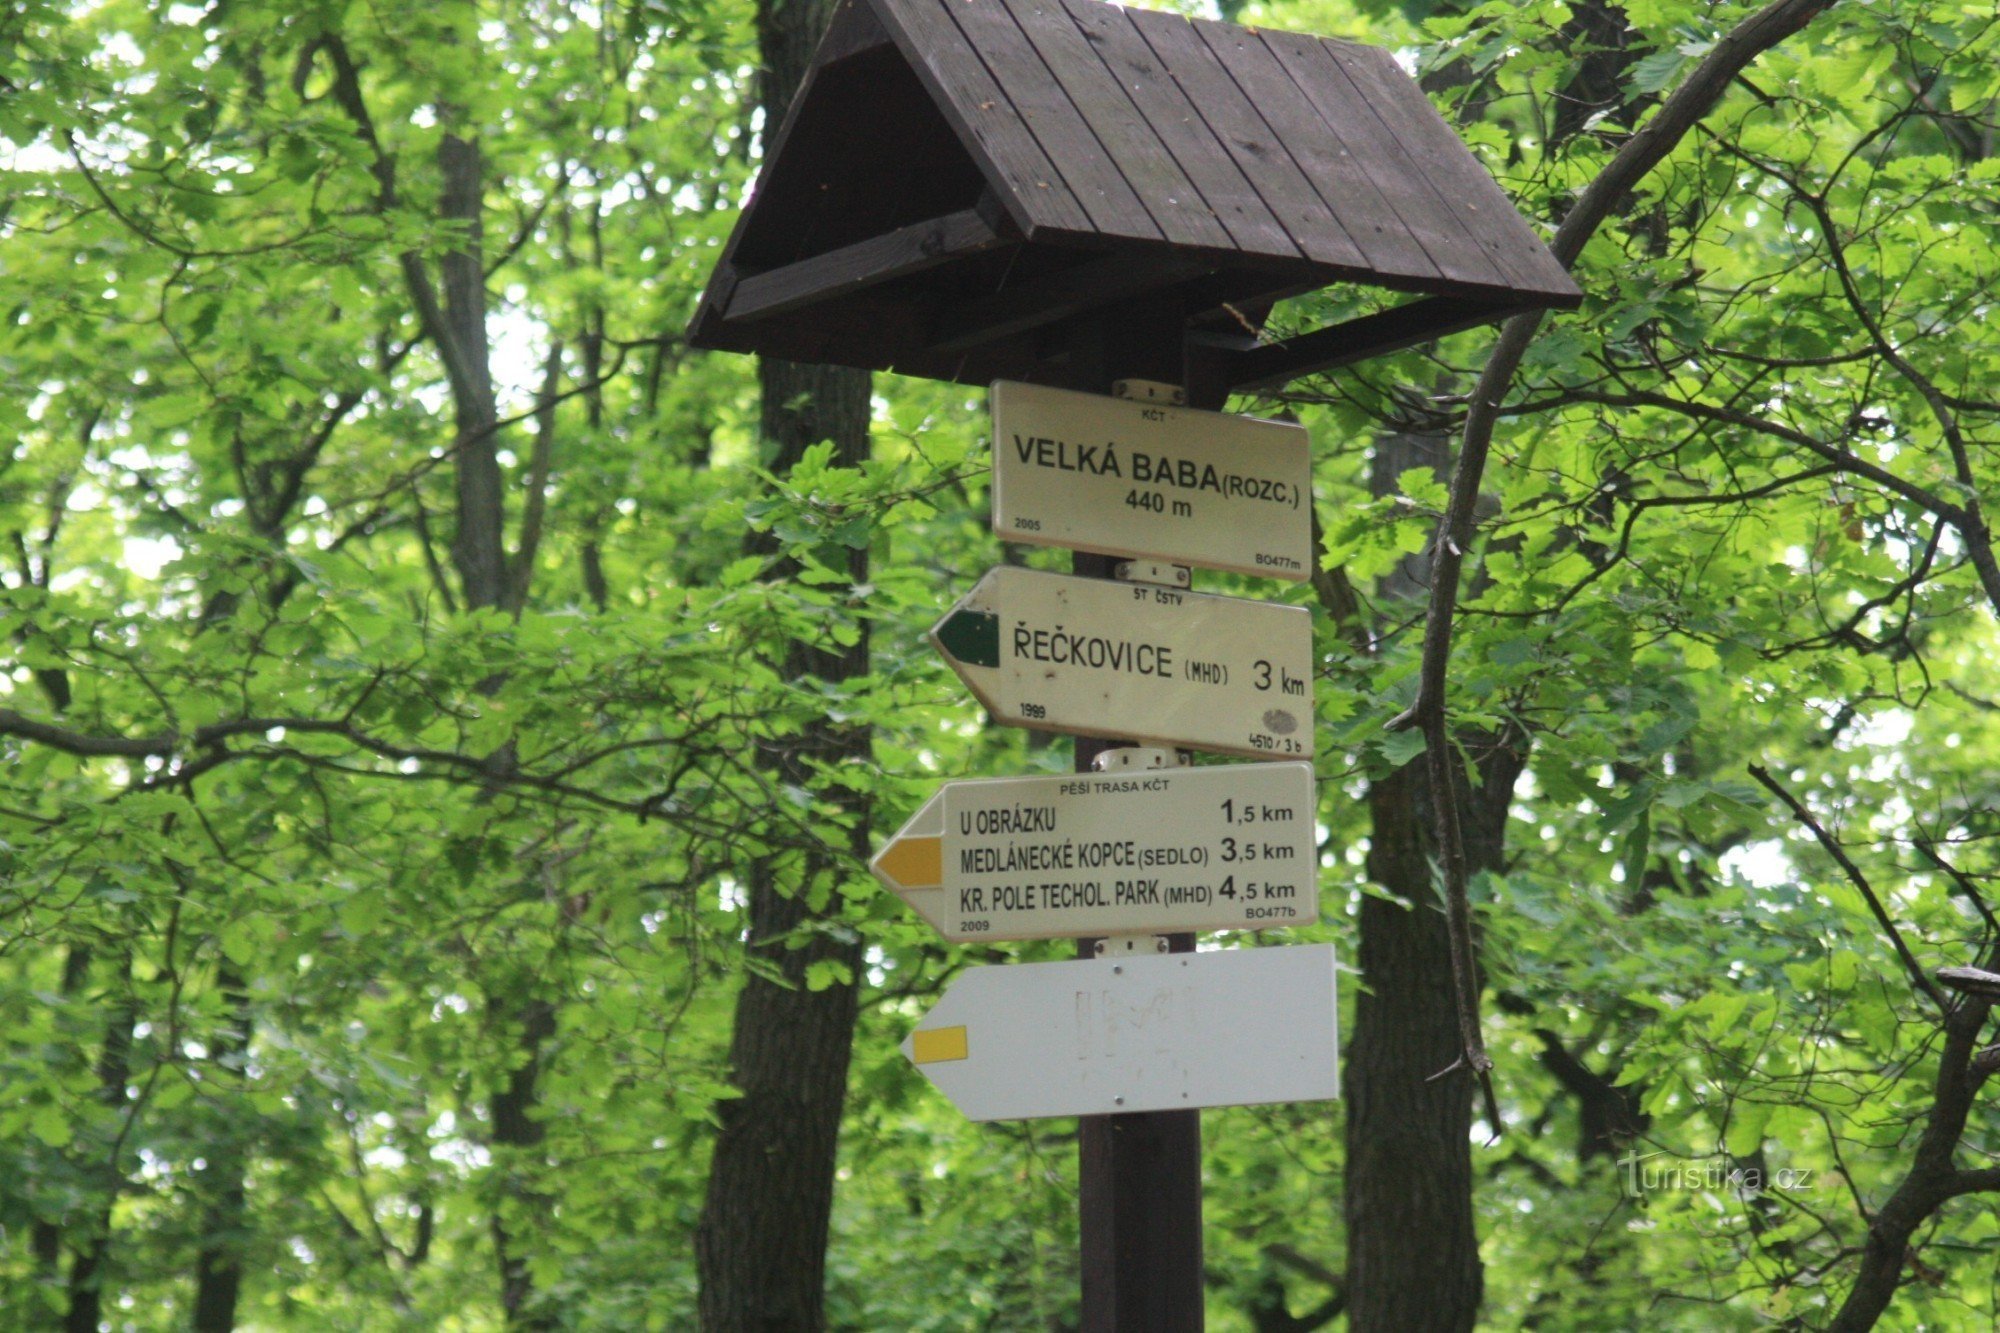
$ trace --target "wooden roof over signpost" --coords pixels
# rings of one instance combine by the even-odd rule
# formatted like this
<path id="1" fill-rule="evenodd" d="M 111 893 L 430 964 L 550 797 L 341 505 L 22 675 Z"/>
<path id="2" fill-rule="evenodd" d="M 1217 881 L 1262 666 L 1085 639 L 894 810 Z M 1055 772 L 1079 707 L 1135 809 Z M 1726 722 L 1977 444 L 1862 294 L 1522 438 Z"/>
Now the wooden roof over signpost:
<path id="1" fill-rule="evenodd" d="M 1139 299 L 1179 313 L 1188 363 L 1219 390 L 1253 390 L 1527 310 L 1577 305 L 1580 292 L 1509 200 L 1385 50 L 1084 0 L 843 0 L 781 129 L 689 330 L 693 344 L 979 384 L 1002 378 L 1070 384 L 1068 327 Z M 1274 301 L 1341 282 L 1415 293 L 1416 301 L 1276 343 L 1258 333 Z"/>

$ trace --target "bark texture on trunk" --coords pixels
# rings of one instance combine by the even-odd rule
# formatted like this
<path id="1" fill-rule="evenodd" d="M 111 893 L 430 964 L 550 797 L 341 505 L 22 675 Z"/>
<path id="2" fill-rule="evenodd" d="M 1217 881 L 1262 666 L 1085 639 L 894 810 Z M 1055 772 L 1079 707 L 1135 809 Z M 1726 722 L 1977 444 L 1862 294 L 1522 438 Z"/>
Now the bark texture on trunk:
<path id="1" fill-rule="evenodd" d="M 201 1238 L 196 1267 L 196 1288 L 190 1324 L 195 1333 L 229 1333 L 234 1328 L 243 1275 L 240 1243 L 247 1230 L 247 1164 L 255 1118 L 247 1115 L 237 1124 L 219 1127 L 206 1148 L 207 1169 L 197 1174 L 203 1196 L 201 1207 Z M 254 1019 L 245 979 L 233 963 L 218 968 L 217 984 L 228 1006 L 229 1024 L 211 1034 L 210 1075 L 217 1085 L 240 1097 Z"/>
<path id="2" fill-rule="evenodd" d="M 805 968 L 827 958 L 859 969 L 859 945 L 820 934 L 805 950 L 765 947 L 766 960 L 782 967 L 788 987 L 751 975 L 738 1000 L 731 1051 L 734 1082 L 743 1095 L 720 1106 L 722 1126 L 713 1157 L 697 1243 L 702 1328 L 720 1333 L 773 1333 L 824 1328 L 823 1288 L 836 1150 L 856 1008 L 856 987 L 840 983 L 812 993 L 804 985 Z M 814 915 L 804 898 L 766 875 L 751 889 L 751 930 L 759 940 L 781 940 Z"/>
<path id="3" fill-rule="evenodd" d="M 848 931 L 814 931 L 803 948 L 786 947 L 795 931 L 840 910 L 830 882 L 868 853 L 867 810 L 857 795 L 829 793 L 848 806 L 853 826 L 848 847 L 767 861 L 754 867 L 748 893 L 749 948 L 784 977 L 784 985 L 751 972 L 739 991 L 731 1047 L 732 1080 L 742 1096 L 724 1102 L 697 1239 L 701 1327 L 723 1333 L 823 1328 L 823 1287 L 836 1153 L 858 997 L 852 981 L 809 990 L 805 976 L 815 962 L 833 961 L 857 978 L 862 964 L 860 939 Z M 856 465 L 867 457 L 870 379 L 865 372 L 765 360 L 760 365 L 763 432 L 777 448 L 772 471 L 784 476 L 811 445 L 831 438 L 841 464 Z M 770 748 L 761 760 L 785 783 L 820 787 L 816 769 L 869 760 L 868 732 L 820 720 Z M 866 632 L 852 648 L 792 642 L 786 649 L 785 672 L 790 679 L 847 680 L 868 670 Z M 850 549 L 846 569 L 855 583 L 867 578 L 867 551 Z M 773 577 L 789 575 L 782 561 Z"/>
<path id="4" fill-rule="evenodd" d="M 1429 1081 L 1461 1054 L 1446 917 L 1435 886 L 1432 807 L 1422 756 L 1371 786 L 1368 799 L 1372 825 L 1367 867 L 1370 878 L 1411 905 L 1367 897 L 1360 908 L 1358 961 L 1363 981 L 1345 1068 L 1348 1327 L 1356 1333 L 1469 1330 L 1475 1326 L 1484 1289 L 1472 1208 L 1471 1130 L 1473 1081 L 1459 1074 Z M 1478 763 L 1480 787 L 1460 792 L 1468 863 L 1473 871 L 1500 865 L 1508 800 L 1523 763 L 1523 745 L 1510 738 L 1462 737 Z M 1378 442 L 1371 487 L 1378 495 L 1395 492 L 1401 472 L 1419 465 L 1447 472 L 1448 444 L 1442 435 L 1386 435 Z M 1424 557 L 1412 556 L 1377 589 L 1384 604 L 1415 605 L 1424 594 L 1429 572 Z"/>
<path id="5" fill-rule="evenodd" d="M 802 948 L 786 948 L 787 939 L 821 913 L 839 913 L 837 893 L 815 908 L 813 890 L 841 872 L 843 860 L 868 856 L 867 811 L 858 797 L 831 792 L 848 806 L 853 821 L 849 847 L 757 865 L 748 886 L 749 947 L 784 978 L 782 985 L 752 973 L 738 995 L 730 1053 L 733 1082 L 742 1095 L 718 1107 L 721 1121 L 696 1240 L 701 1327 L 721 1333 L 824 1328 L 824 1276 L 837 1147 L 857 1004 L 856 987 L 849 981 L 810 991 L 804 977 L 815 962 L 844 964 L 850 979 L 860 976 L 861 942 L 848 931 L 815 931 Z M 775 475 L 787 475 L 811 445 L 830 440 L 842 466 L 867 459 L 871 377 L 865 372 L 767 359 L 760 360 L 761 430 Z M 824 0 L 759 0 L 760 95 L 768 137 L 781 122 L 833 10 Z M 868 732 L 820 719 L 759 757 L 782 781 L 817 787 L 815 768 L 869 759 Z M 856 645 L 790 643 L 783 669 L 788 679 L 844 680 L 866 673 L 870 650 L 865 630 Z M 850 548 L 845 567 L 856 584 L 867 578 L 868 551 Z M 775 554 L 776 539 L 752 534 L 746 549 Z M 770 577 L 782 580 L 796 571 L 779 561 Z"/>
<path id="6" fill-rule="evenodd" d="M 96 1096 L 111 1113 L 105 1120 L 105 1159 L 99 1164 L 98 1197 L 92 1200 L 90 1215 L 73 1241 L 75 1249 L 68 1276 L 68 1302 L 64 1325 L 65 1333 L 97 1333 L 103 1306 L 103 1288 L 110 1259 L 113 1213 L 125 1181 L 119 1158 L 111 1154 L 123 1140 L 115 1117 L 126 1113 L 132 1042 L 139 1011 L 132 988 L 131 955 L 124 954 L 112 982 L 117 992 L 98 1060 Z"/>
<path id="7" fill-rule="evenodd" d="M 1464 1330 L 1473 1328 L 1484 1286 L 1471 1205 L 1472 1082 L 1459 1076 L 1425 1081 L 1457 1058 L 1459 1043 L 1446 921 L 1432 888 L 1425 775 L 1421 759 L 1373 785 L 1368 796 L 1373 828 L 1367 866 L 1370 879 L 1412 903 L 1408 908 L 1371 896 L 1361 902 L 1359 962 L 1366 988 L 1360 993 L 1345 1074 L 1347 1163 L 1345 1185 L 1350 1327 L 1357 1331 Z"/>
<path id="8" fill-rule="evenodd" d="M 540 1156 L 547 1129 L 536 1113 L 539 1107 L 539 1077 L 545 1057 L 545 1047 L 557 1032 L 557 1009 L 550 1001 L 503 995 L 491 1001 L 497 1022 L 519 1026 L 515 1044 L 522 1060 L 489 1099 L 493 1141 L 509 1153 L 505 1167 L 531 1166 Z M 526 1257 L 527 1241 L 508 1225 L 505 1208 L 496 1208 L 490 1222 L 501 1279 L 501 1304 L 510 1329 L 551 1330 L 561 1327 L 558 1313 L 536 1302 L 536 1287 Z M 538 1214 L 546 1209 L 548 1200 L 530 1186 L 510 1188 Z"/>
<path id="9" fill-rule="evenodd" d="M 461 241 L 439 257 L 444 297 L 442 351 L 452 389 L 457 527 L 451 557 L 461 577 L 466 604 L 472 608 L 501 605 L 506 593 L 503 486 L 496 434 L 497 412 L 486 323 L 483 230 L 484 160 L 478 138 L 445 133 L 436 153 L 442 182 L 440 216 L 461 228 Z"/>

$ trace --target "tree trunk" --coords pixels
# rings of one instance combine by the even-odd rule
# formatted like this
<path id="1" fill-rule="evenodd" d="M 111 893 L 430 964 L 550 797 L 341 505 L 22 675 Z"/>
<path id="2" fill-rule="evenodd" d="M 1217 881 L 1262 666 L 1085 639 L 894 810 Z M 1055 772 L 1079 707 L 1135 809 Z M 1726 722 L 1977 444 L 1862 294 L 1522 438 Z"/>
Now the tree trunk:
<path id="1" fill-rule="evenodd" d="M 1425 775 L 1421 758 L 1372 785 L 1368 796 L 1373 828 L 1367 863 L 1370 879 L 1413 904 L 1407 908 L 1370 895 L 1361 901 L 1359 963 L 1365 981 L 1347 1054 L 1345 1208 L 1348 1245 L 1349 1326 L 1356 1332 L 1472 1329 L 1479 1309 L 1483 1280 L 1471 1205 L 1470 1127 L 1473 1083 L 1463 1077 L 1428 1078 L 1452 1063 L 1460 1051 L 1446 922 L 1432 885 Z"/>
<path id="2" fill-rule="evenodd" d="M 838 916 L 841 904 L 834 883 L 851 862 L 865 859 L 868 849 L 867 810 L 860 796 L 833 793 L 850 811 L 849 847 L 754 866 L 749 887 L 749 948 L 784 977 L 783 985 L 752 972 L 739 992 L 731 1048 L 732 1079 L 742 1096 L 724 1102 L 697 1240 L 702 1327 L 719 1333 L 822 1328 L 824 1269 L 837 1145 L 856 1010 L 862 944 L 851 932 L 814 932 L 802 949 L 785 947 L 793 933 L 819 916 Z M 865 372 L 764 360 L 760 365 L 763 432 L 778 447 L 772 470 L 786 475 L 810 445 L 831 438 L 842 465 L 857 465 L 867 458 L 870 379 Z M 816 784 L 815 768 L 869 760 L 867 732 L 817 720 L 762 758 L 788 783 Z M 849 679 L 868 669 L 866 633 L 846 651 L 793 642 L 785 653 L 788 678 Z M 805 985 L 808 968 L 822 960 L 845 967 L 847 978 L 813 992 Z M 867 552 L 849 550 L 847 572 L 856 583 L 867 577 Z"/>
<path id="3" fill-rule="evenodd" d="M 849 932 L 814 932 L 798 950 L 785 947 L 788 937 L 819 914 L 838 916 L 840 901 L 833 883 L 849 859 L 866 860 L 869 837 L 865 800 L 835 790 L 852 819 L 848 848 L 755 866 L 749 884 L 749 948 L 782 974 L 784 985 L 750 973 L 738 995 L 730 1053 L 733 1081 L 742 1096 L 724 1102 L 697 1238 L 701 1325 L 712 1331 L 814 1330 L 824 1325 L 824 1271 L 836 1152 L 856 1010 L 862 944 Z M 840 465 L 855 466 L 867 460 L 871 380 L 866 372 L 760 359 L 761 436 L 775 451 L 771 471 L 784 477 L 812 445 L 831 439 Z M 759 0 L 760 93 L 768 135 L 781 123 L 832 11 L 826 0 Z M 815 767 L 870 760 L 870 739 L 866 732 L 818 719 L 761 760 L 790 783 L 815 784 Z M 786 678 L 842 681 L 867 672 L 866 628 L 850 649 L 794 643 L 785 650 Z M 847 978 L 813 992 L 804 982 L 816 961 L 844 966 Z M 856 584 L 868 577 L 867 550 L 849 549 L 846 569 Z M 745 545 L 753 552 L 775 553 L 776 540 L 754 535 Z M 772 577 L 791 577 L 788 562 L 780 562 Z"/>
<path id="4" fill-rule="evenodd" d="M 137 1000 L 132 991 L 131 956 L 125 954 L 112 981 L 121 991 L 107 1028 L 97 1068 L 99 1101 L 107 1108 L 106 1160 L 101 1163 L 100 1190 L 94 1217 L 75 1242 L 76 1248 L 68 1278 L 68 1307 L 64 1326 L 66 1333 L 97 1333 L 102 1309 L 102 1287 L 109 1258 L 113 1214 L 125 1180 L 118 1159 L 108 1154 L 120 1140 L 117 1117 L 126 1113 L 132 1039 L 138 1016 Z"/>
<path id="5" fill-rule="evenodd" d="M 248 1147 L 243 1137 L 254 1124 L 254 1117 L 229 1117 L 234 1123 L 220 1127 L 205 1149 L 207 1168 L 198 1175 L 205 1195 L 200 1211 L 201 1233 L 196 1270 L 196 1291 L 190 1326 L 197 1333 L 229 1333 L 233 1328 L 243 1274 L 240 1252 L 241 1237 L 246 1228 Z M 245 980 L 235 966 L 226 963 L 218 969 L 217 985 L 227 1004 L 231 1025 L 212 1034 L 210 1063 L 217 1085 L 240 1095 L 253 1021 Z"/>
<path id="6" fill-rule="evenodd" d="M 1829 1333 L 1868 1333 L 1884 1315 L 1905 1274 L 1912 1239 L 1933 1213 L 1955 1196 L 1993 1188 L 1986 1172 L 1964 1173 L 1954 1167 L 1954 1157 L 1979 1090 L 1990 1076 L 1989 1067 L 1975 1065 L 1975 1049 L 1992 1007 L 1988 1002 L 1965 999 L 1945 1017 L 1931 1110 L 1907 1175 L 1870 1219 L 1855 1280 L 1833 1321 L 1827 1325 Z M 2000 949 L 1996 949 L 1987 964 L 2000 963 Z"/>
<path id="7" fill-rule="evenodd" d="M 523 1059 L 489 1100 L 493 1141 L 503 1154 L 496 1154 L 496 1163 L 510 1176 L 515 1166 L 514 1157 L 528 1157 L 538 1152 L 546 1136 L 546 1126 L 533 1114 L 538 1106 L 538 1081 L 544 1045 L 556 1032 L 556 1009 L 549 1001 L 536 999 L 522 1000 L 506 992 L 490 1002 L 501 1022 L 520 1025 L 516 1042 Z M 502 1207 L 496 1209 L 490 1224 L 501 1274 L 501 1306 L 510 1328 L 552 1331 L 560 1326 L 556 1312 L 536 1306 L 534 1282 L 520 1244 L 508 1228 Z M 526 1200 L 537 1211 L 547 1203 L 531 1183 L 519 1188 L 510 1184 L 505 1194 Z"/>
<path id="8" fill-rule="evenodd" d="M 518 586 L 510 586 L 506 549 L 503 479 L 499 463 L 498 420 L 487 327 L 483 236 L 484 158 L 479 139 L 455 107 L 439 107 L 448 128 L 436 150 L 441 179 L 440 216 L 454 227 L 458 242 L 439 257 L 443 306 L 434 316 L 432 334 L 447 371 L 454 411 L 455 534 L 450 551 L 468 610 L 525 605 L 531 570 L 524 566 Z M 509 1186 L 506 1194 L 540 1212 L 548 1203 L 532 1183 L 546 1131 L 539 1118 L 541 1073 L 546 1045 L 558 1029 L 558 1007 L 546 997 L 522 994 L 514 985 L 501 984 L 490 999 L 497 1030 L 513 1034 L 513 1060 L 501 1086 L 488 1098 L 495 1158 L 509 1176 L 523 1171 L 529 1183 Z M 560 1313 L 539 1303 L 523 1238 L 498 1208 L 490 1221 L 501 1285 L 501 1305 L 509 1328 L 538 1330 L 559 1327 Z M 486 767 L 498 777 L 514 767 L 517 757 L 511 741 L 485 758 Z M 501 679 L 482 682 L 482 691 L 498 690 Z"/>
<path id="9" fill-rule="evenodd" d="M 59 1277 L 64 1241 L 63 1225 L 43 1218 L 38 1213 L 30 1232 L 30 1249 L 38 1278 L 54 1283 Z M 84 945 L 71 945 L 66 954 L 62 976 L 60 993 L 65 1001 L 75 999 L 87 981 L 93 952 Z M 65 1060 L 65 1068 L 81 1069 L 85 1062 L 83 1051 L 77 1048 Z M 60 680 L 65 699 L 67 695 L 66 674 L 50 673 Z"/>
<path id="10" fill-rule="evenodd" d="M 1356 1333 L 1446 1332 L 1474 1328 L 1482 1298 L 1483 1278 L 1473 1217 L 1470 1143 L 1473 1083 L 1462 1075 L 1430 1080 L 1461 1054 L 1446 919 L 1434 885 L 1431 807 L 1422 757 L 1370 787 L 1368 802 L 1373 826 L 1366 869 L 1374 882 L 1412 904 L 1408 908 L 1370 895 L 1361 901 L 1359 963 L 1364 981 L 1347 1055 L 1345 1212 L 1348 1248 L 1348 1327 Z M 1469 866 L 1475 871 L 1499 866 L 1507 805 L 1522 763 L 1521 746 L 1470 737 L 1483 779 L 1478 791 L 1461 791 Z M 1378 495 L 1393 492 L 1402 471 L 1420 465 L 1447 472 L 1447 442 L 1439 435 L 1384 435 L 1377 446 L 1372 488 Z M 1412 555 L 1379 589 L 1384 602 L 1416 602 L 1429 578 L 1424 558 Z"/>
<path id="11" fill-rule="evenodd" d="M 455 475 L 458 525 L 451 551 L 469 609 L 500 605 L 506 590 L 503 495 L 496 436 L 497 412 L 486 325 L 483 249 L 483 159 L 478 140 L 447 132 L 440 141 L 437 154 L 443 185 L 439 210 L 444 220 L 461 228 L 462 241 L 439 258 L 445 302 L 443 323 L 449 350 L 441 349 L 450 369 L 455 421 Z"/>

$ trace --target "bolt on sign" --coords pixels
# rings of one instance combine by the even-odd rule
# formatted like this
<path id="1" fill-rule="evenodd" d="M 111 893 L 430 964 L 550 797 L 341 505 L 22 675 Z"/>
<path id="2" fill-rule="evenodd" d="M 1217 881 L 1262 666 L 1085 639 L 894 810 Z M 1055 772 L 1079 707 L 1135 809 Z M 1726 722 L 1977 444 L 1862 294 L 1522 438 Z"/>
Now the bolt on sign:
<path id="1" fill-rule="evenodd" d="M 1311 766 L 1303 762 L 949 782 L 904 825 L 871 862 L 872 872 L 952 942 L 1273 927 L 1317 921 L 1315 786 Z"/>
<path id="2" fill-rule="evenodd" d="M 1329 1099 L 1339 1096 L 1335 952 L 1331 944 L 1124 957 L 976 968 L 960 973 L 902 1046 L 903 1051 L 957 1108 L 973 1120 L 1108 1114 Z"/>
<path id="3" fill-rule="evenodd" d="M 1001 380 L 990 391 L 993 426 L 992 527 L 1003 540 L 1162 560 L 1296 581 L 1310 577 L 1310 444 L 1305 428 L 1291 424 Z"/>
<path id="4" fill-rule="evenodd" d="M 979 700 L 1003 724 L 1083 735 L 1130 739 L 1262 757 L 1308 757 L 1312 746 L 1312 634 L 1307 609 L 1153 586 L 1096 580 L 1003 566 L 993 569 L 932 628 L 930 639 Z"/>

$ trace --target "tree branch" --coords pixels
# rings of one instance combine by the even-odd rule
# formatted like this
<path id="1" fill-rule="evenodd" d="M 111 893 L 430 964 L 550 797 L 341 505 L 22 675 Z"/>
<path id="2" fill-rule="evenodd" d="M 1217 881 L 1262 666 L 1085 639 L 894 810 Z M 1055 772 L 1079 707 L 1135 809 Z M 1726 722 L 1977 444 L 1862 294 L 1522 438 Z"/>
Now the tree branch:
<path id="1" fill-rule="evenodd" d="M 1748 764 L 1750 774 L 1789 808 L 1796 820 L 1808 830 L 1835 861 L 1863 897 L 1897 951 L 1916 989 L 1927 995 L 1943 1011 L 1950 1008 L 1949 1003 L 1920 965 L 1870 883 L 1842 846 L 1788 789 L 1760 764 Z"/>
<path id="2" fill-rule="evenodd" d="M 557 397 L 560 383 L 563 348 L 561 339 L 554 339 L 545 362 L 544 379 L 534 412 L 536 426 L 520 532 L 508 575 L 505 607 L 518 615 L 525 604 L 544 527 L 548 487 L 552 467 Z"/>
<path id="3" fill-rule="evenodd" d="M 1943 1016 L 1945 1039 L 1939 1053 L 1932 1107 L 1908 1172 L 1871 1220 L 1855 1282 L 1828 1329 L 1830 1333 L 1862 1333 L 1873 1328 L 1892 1299 L 1905 1271 L 1911 1237 L 1943 1204 L 1960 1195 L 2000 1187 L 2000 1169 L 1958 1170 L 1951 1165 L 1976 1093 L 1987 1074 L 1975 1068 L 1974 1047 L 1991 1007 L 1987 1001 L 1971 1000 Z"/>
<path id="4" fill-rule="evenodd" d="M 399 203 L 395 162 L 378 135 L 359 82 L 359 71 L 342 37 L 329 33 L 319 39 L 332 62 L 334 73 L 331 94 L 354 123 L 357 133 L 371 154 L 371 171 L 377 182 L 376 212 L 387 214 Z M 437 351 L 455 400 L 471 392 L 472 384 L 462 353 L 454 340 L 434 286 L 418 251 L 405 249 L 397 257 L 421 330 Z"/>
<path id="5" fill-rule="evenodd" d="M 1485 365 L 1469 405 L 1448 503 L 1432 541 L 1432 580 L 1416 702 L 1389 724 L 1391 729 L 1421 728 L 1426 740 L 1426 761 L 1437 824 L 1462 1051 L 1459 1061 L 1479 1079 L 1492 1117 L 1491 1062 L 1480 1033 L 1478 982 L 1460 812 L 1451 767 L 1458 760 L 1450 742 L 1445 703 L 1454 618 L 1465 551 L 1471 545 L 1476 504 L 1502 403 L 1543 318 L 1538 312 L 1509 320 Z M 1774 0 L 1720 39 L 1686 79 L 1584 190 L 1558 229 L 1550 249 L 1569 268 L 1594 232 L 1717 102 L 1738 75 L 1757 56 L 1801 29 L 1830 5 L 1831 0 Z M 1495 1115 L 1492 1132 L 1501 1132 Z"/>
<path id="6" fill-rule="evenodd" d="M 1956 527 L 1970 520 L 1967 510 L 1912 482 L 1837 445 L 1830 444 L 1805 431 L 1773 419 L 1704 402 L 1633 388 L 1617 394 L 1579 389 L 1565 395 L 1571 400 L 1620 407 L 1654 407 L 1703 420 L 1767 434 L 1812 452 L 1843 471 L 1866 478 Z"/>

